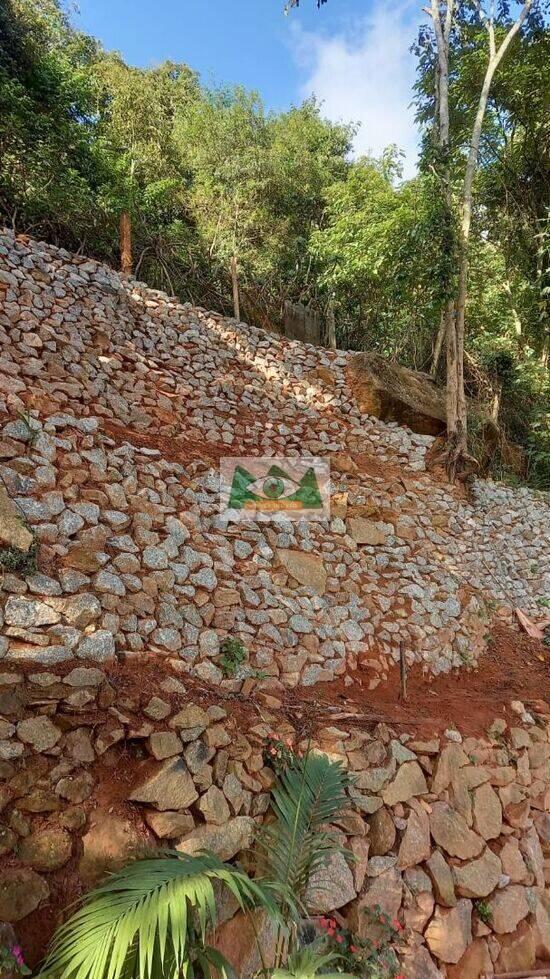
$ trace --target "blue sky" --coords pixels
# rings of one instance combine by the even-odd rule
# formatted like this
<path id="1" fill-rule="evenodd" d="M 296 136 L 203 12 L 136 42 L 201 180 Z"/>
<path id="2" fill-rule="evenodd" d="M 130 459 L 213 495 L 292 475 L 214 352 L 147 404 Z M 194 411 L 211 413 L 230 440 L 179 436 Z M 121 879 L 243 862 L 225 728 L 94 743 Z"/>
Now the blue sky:
<path id="1" fill-rule="evenodd" d="M 318 11 L 315 0 L 301 0 L 300 8 L 285 18 L 282 0 L 156 0 L 79 0 L 79 12 L 70 17 L 75 25 L 99 38 L 107 48 L 118 49 L 129 63 L 146 67 L 167 59 L 185 62 L 200 73 L 205 83 L 239 83 L 259 91 L 267 107 L 283 109 L 314 92 L 323 102 L 326 116 L 361 122 L 356 144 L 356 152 L 379 151 L 389 142 L 395 142 L 407 152 L 407 173 L 413 172 L 416 152 L 416 136 L 410 104 L 415 62 L 409 51 L 421 15 L 421 0 L 401 0 L 391 5 L 385 0 L 331 0 Z"/>

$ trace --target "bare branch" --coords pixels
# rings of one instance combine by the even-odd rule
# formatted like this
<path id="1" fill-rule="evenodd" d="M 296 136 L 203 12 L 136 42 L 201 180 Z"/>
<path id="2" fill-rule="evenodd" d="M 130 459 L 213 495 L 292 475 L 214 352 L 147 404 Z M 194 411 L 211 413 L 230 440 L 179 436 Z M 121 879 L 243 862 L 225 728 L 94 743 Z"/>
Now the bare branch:
<path id="1" fill-rule="evenodd" d="M 500 62 L 511 42 L 518 33 L 526 19 L 533 5 L 533 0 L 525 0 L 519 15 L 515 22 L 511 27 L 495 55 L 496 59 L 497 59 L 495 68 Z"/>
<path id="2" fill-rule="evenodd" d="M 454 0 L 447 0 L 445 20 L 444 29 L 444 38 L 447 45 L 449 40 L 452 25 L 452 21 L 454 12 Z"/>

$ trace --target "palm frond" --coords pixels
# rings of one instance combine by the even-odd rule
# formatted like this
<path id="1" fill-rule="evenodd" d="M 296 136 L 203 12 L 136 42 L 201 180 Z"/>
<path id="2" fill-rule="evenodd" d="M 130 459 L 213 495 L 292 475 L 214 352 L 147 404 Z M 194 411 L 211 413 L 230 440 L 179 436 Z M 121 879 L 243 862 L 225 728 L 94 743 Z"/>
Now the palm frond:
<path id="1" fill-rule="evenodd" d="M 332 821 L 345 804 L 349 777 L 340 762 L 333 762 L 325 755 L 308 752 L 304 758 L 299 759 L 282 773 L 272 792 L 272 805 L 275 821 L 262 829 L 259 839 L 266 877 L 280 883 L 291 892 L 297 906 L 302 903 L 309 878 L 330 853 L 342 849 L 334 834 L 322 828 Z"/>
<path id="2" fill-rule="evenodd" d="M 216 879 L 229 888 L 242 910 L 259 905 L 277 917 L 277 904 L 269 887 L 251 879 L 242 871 L 220 861 L 216 856 L 206 853 L 191 856 L 163 849 L 157 855 L 131 863 L 86 896 L 82 905 L 57 932 L 40 975 L 40 979 L 131 979 L 171 979 L 182 974 L 192 978 L 191 943 L 195 935 L 201 960 L 200 971 L 209 963 L 228 979 L 232 979 L 230 965 L 213 950 L 204 945 L 207 930 L 216 924 L 216 907 L 213 883 Z"/>
<path id="3" fill-rule="evenodd" d="M 324 979 L 355 979 L 351 975 L 341 972 L 328 972 L 326 967 L 340 960 L 340 956 L 332 952 L 320 952 L 316 946 L 312 946 L 296 950 L 288 959 L 285 967 L 276 969 L 271 975 L 271 979 L 315 979 L 321 972 Z"/>

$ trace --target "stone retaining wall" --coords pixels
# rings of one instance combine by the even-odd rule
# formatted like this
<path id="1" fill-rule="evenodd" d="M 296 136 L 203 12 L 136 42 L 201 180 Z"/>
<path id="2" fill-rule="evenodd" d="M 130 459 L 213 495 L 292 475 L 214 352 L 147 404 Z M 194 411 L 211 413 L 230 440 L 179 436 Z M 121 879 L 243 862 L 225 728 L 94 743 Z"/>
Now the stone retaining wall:
<path id="1" fill-rule="evenodd" d="M 266 765 L 265 739 L 273 730 L 296 748 L 311 745 L 344 763 L 356 778 L 337 828 L 356 861 L 352 864 L 338 854 L 310 888 L 309 901 L 319 914 L 337 910 L 357 933 L 366 938 L 372 926 L 363 911 L 378 905 L 404 928 L 405 946 L 402 968 L 407 979 L 474 978 L 485 972 L 531 968 L 537 958 L 550 958 L 550 713 L 518 714 L 516 725 L 496 720 L 485 737 L 462 739 L 457 730 L 429 739 L 397 734 L 383 723 L 374 728 L 340 712 L 337 728 L 319 707 L 314 728 L 306 732 L 263 698 L 221 698 L 186 679 L 176 659 L 136 679 L 130 666 L 114 673 L 78 663 L 22 675 L 13 671 L 0 675 L 0 798 L 1 820 L 0 920 L 12 922 L 25 947 L 29 941 L 37 955 L 61 911 L 72 899 L 146 846 L 169 843 L 190 854 L 203 847 L 254 865 L 247 853 L 268 806 L 274 771 Z M 239 964 L 252 961 L 239 925 Z M 236 911 L 224 906 L 224 919 Z"/>
<path id="2" fill-rule="evenodd" d="M 338 909 L 360 933 L 368 926 L 361 909 L 379 904 L 407 929 L 406 979 L 477 976 L 483 971 L 521 968 L 550 953 L 550 751 L 548 714 L 519 712 L 517 727 L 497 721 L 486 738 L 463 740 L 456 730 L 423 742 L 380 725 L 374 730 L 340 712 L 337 728 L 319 706 L 316 729 L 303 731 L 282 712 L 275 692 L 344 675 L 359 666 L 371 690 L 383 680 L 402 643 L 408 659 L 434 674 L 474 664 L 484 647 L 490 615 L 502 603 L 536 616 L 549 579 L 548 504 L 542 496 L 485 482 L 475 484 L 471 499 L 431 478 L 424 461 L 432 439 L 360 414 L 348 384 L 348 355 L 286 340 L 173 300 L 86 258 L 6 233 L 0 236 L 0 716 L 0 918 L 13 923 L 25 942 L 44 941 L 59 909 L 131 854 L 162 839 L 187 851 L 210 846 L 228 860 L 244 854 L 268 807 L 273 776 L 262 750 L 270 729 L 298 744 L 306 737 L 357 774 L 348 811 L 337 825 L 357 861 L 335 858 L 326 876 L 330 887 L 310 895 L 319 912 Z M 229 526 L 218 516 L 218 460 L 223 455 L 324 455 L 332 467 L 332 520 L 313 524 L 280 520 Z M 220 646 L 227 637 L 241 641 L 248 657 L 234 674 L 224 669 Z"/>
<path id="3" fill-rule="evenodd" d="M 93 663 L 154 653 L 179 656 L 194 676 L 231 687 L 248 677 L 278 677 L 287 687 L 333 679 L 360 664 L 373 689 L 397 658 L 401 640 L 409 662 L 419 661 L 434 674 L 475 663 L 484 646 L 488 620 L 497 605 L 517 606 L 536 617 L 549 580 L 549 506 L 542 496 L 485 482 L 475 484 L 470 502 L 425 473 L 425 456 L 432 439 L 360 414 L 347 383 L 348 355 L 293 342 L 177 302 L 95 262 L 7 232 L 0 236 L 0 505 L 4 546 L 21 539 L 21 516 L 40 547 L 39 572 L 13 573 L 5 562 L 0 605 L 3 622 L 0 655 L 8 665 L 34 661 L 51 666 L 74 658 Z M 276 519 L 269 522 L 226 526 L 218 514 L 218 460 L 221 454 L 298 454 L 327 456 L 332 466 L 332 520 L 315 524 Z M 220 668 L 220 643 L 228 636 L 241 640 L 249 658 L 235 679 L 226 679 Z"/>

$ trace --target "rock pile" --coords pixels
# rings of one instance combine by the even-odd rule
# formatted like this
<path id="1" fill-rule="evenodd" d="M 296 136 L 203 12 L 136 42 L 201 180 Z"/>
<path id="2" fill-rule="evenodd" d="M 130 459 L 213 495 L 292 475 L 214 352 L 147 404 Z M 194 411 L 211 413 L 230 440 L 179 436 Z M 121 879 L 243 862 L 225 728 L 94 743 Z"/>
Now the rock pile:
<path id="1" fill-rule="evenodd" d="M 250 656 L 236 678 L 277 677 L 288 687 L 329 680 L 360 664 L 374 689 L 396 658 L 402 640 L 409 662 L 420 661 L 434 674 L 475 662 L 484 645 L 487 619 L 496 603 L 515 604 L 536 615 L 549 570 L 548 504 L 533 493 L 479 482 L 469 503 L 425 474 L 425 454 L 433 439 L 360 414 L 347 382 L 348 355 L 278 338 L 171 299 L 94 262 L 5 232 L 0 238 L 0 500 L 4 576 L 0 612 L 5 619 L 0 654 L 10 665 L 34 661 L 50 666 L 76 658 L 90 664 L 155 652 L 179 656 L 195 677 L 232 686 L 220 668 L 220 644 L 228 635 L 241 641 Z M 269 522 L 227 526 L 218 513 L 218 459 L 223 455 L 325 455 L 333 467 L 331 522 L 309 523 L 277 518 Z M 15 557 L 13 548 L 32 553 L 40 545 L 40 572 Z"/>
<path id="2" fill-rule="evenodd" d="M 5 673 L 0 676 L 1 760 L 0 919 L 32 932 L 33 911 L 50 907 L 54 924 L 56 903 L 66 904 L 68 889 L 87 887 L 145 847 L 167 842 L 188 854 L 207 847 L 228 861 L 248 851 L 268 806 L 274 777 L 265 743 L 272 730 L 296 747 L 307 743 L 286 715 L 253 700 L 217 699 L 176 670 L 176 659 L 135 682 L 130 664 L 115 676 L 96 666 L 71 665 L 27 674 Z M 335 827 L 355 859 L 351 864 L 340 854 L 312 880 L 309 901 L 319 914 L 339 910 L 355 933 L 368 938 L 374 923 L 364 912 L 378 906 L 403 927 L 406 940 L 402 969 L 408 979 L 443 976 L 470 979 L 485 971 L 501 972 L 532 967 L 536 957 L 550 958 L 550 714 L 536 713 L 528 724 L 495 722 L 483 738 L 461 738 L 457 731 L 425 740 L 397 734 L 383 723 L 370 730 L 353 718 L 335 727 L 320 715 L 311 736 L 314 748 L 342 761 L 355 777 L 347 808 Z"/>
<path id="3" fill-rule="evenodd" d="M 360 414 L 348 382 L 349 355 L 289 341 L 173 300 L 86 258 L 6 233 L 0 236 L 0 806 L 0 920 L 45 941 L 47 929 L 33 927 L 38 913 L 53 925 L 58 909 L 144 846 L 170 841 L 187 853 L 208 847 L 230 860 L 248 850 L 267 809 L 274 776 L 264 749 L 271 730 L 298 746 L 306 735 L 281 707 L 283 689 L 332 679 L 360 666 L 371 690 L 381 682 L 403 643 L 408 658 L 434 674 L 477 662 L 492 609 L 502 603 L 536 615 L 549 573 L 548 504 L 540 495 L 478 482 L 470 502 L 426 473 L 425 458 L 432 439 Z M 309 902 L 321 912 L 340 910 L 359 935 L 370 928 L 364 910 L 379 905 L 406 929 L 406 979 L 459 979 L 532 966 L 536 956 L 550 958 L 550 726 L 544 703 L 530 713 L 520 703 L 517 727 L 496 721 L 485 737 L 463 739 L 457 731 L 427 740 L 340 716 L 338 728 L 320 706 L 310 736 L 315 748 L 343 761 L 356 778 L 337 828 L 356 861 L 337 856 L 312 884 Z M 228 524 L 219 515 L 219 459 L 224 455 L 323 455 L 332 463 L 331 521 Z M 240 652 L 232 664 L 224 640 Z"/>

